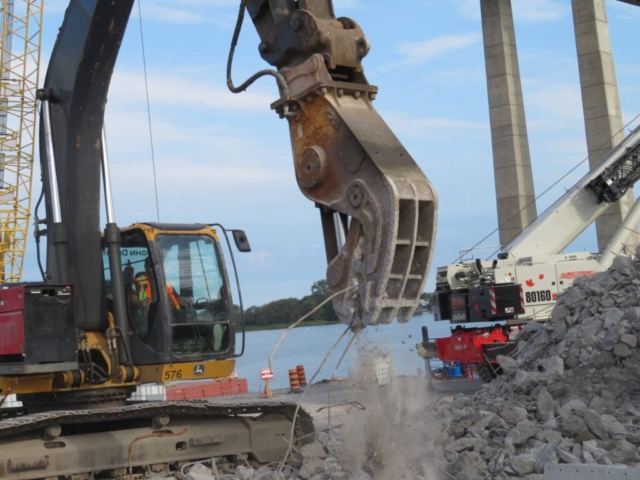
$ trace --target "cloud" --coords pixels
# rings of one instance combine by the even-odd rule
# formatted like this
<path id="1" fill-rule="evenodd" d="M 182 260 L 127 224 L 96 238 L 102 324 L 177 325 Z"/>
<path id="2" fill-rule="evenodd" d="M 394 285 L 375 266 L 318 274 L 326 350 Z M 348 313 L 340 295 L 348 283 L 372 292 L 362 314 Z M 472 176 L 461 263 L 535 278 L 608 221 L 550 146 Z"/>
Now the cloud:
<path id="1" fill-rule="evenodd" d="M 569 12 L 569 7 L 563 2 L 556 0 L 512 0 L 512 7 L 515 23 L 524 23 L 528 24 L 543 23 L 559 20 L 567 16 Z M 479 21 L 481 17 L 479 0 L 457 0 L 458 6 L 457 10 L 460 15 L 466 18 Z"/>
<path id="2" fill-rule="evenodd" d="M 166 73 L 166 69 L 153 70 L 148 72 L 149 95 L 152 110 L 160 104 L 164 106 L 177 106 L 205 110 L 259 111 L 270 114 L 270 104 L 277 99 L 274 86 L 274 94 L 269 94 L 259 87 L 255 87 L 251 90 L 236 94 L 231 93 L 221 79 L 210 70 L 193 68 L 187 75 L 179 75 Z M 127 104 L 140 102 L 146 96 L 144 77 L 143 73 L 124 68 L 116 69 L 113 76 L 110 99 Z"/>
<path id="3" fill-rule="evenodd" d="M 520 22 L 529 24 L 550 22 L 559 20 L 569 15 L 570 9 L 567 2 L 554 0 L 538 0 L 534 1 L 528 0 L 514 0 L 512 4 L 514 19 L 515 22 Z"/>
<path id="4" fill-rule="evenodd" d="M 447 53 L 465 48 L 479 41 L 480 38 L 478 34 L 474 33 L 473 34 L 444 36 L 417 42 L 409 42 L 403 43 L 398 46 L 397 51 L 404 58 L 393 66 L 410 65 L 414 65 L 430 61 Z"/>
<path id="5" fill-rule="evenodd" d="M 207 23 L 208 21 L 207 17 L 197 13 L 187 11 L 181 8 L 175 8 L 167 7 L 155 4 L 145 6 L 144 12 L 153 19 L 163 22 L 182 24 L 188 24 Z"/>
<path id="6" fill-rule="evenodd" d="M 640 66 L 636 64 L 617 63 L 615 66 L 617 73 L 621 75 L 628 75 L 633 76 L 640 77 Z M 640 7 L 638 10 L 640 11 Z"/>
<path id="7" fill-rule="evenodd" d="M 266 269 L 270 268 L 270 261 L 274 255 L 270 252 L 265 251 L 253 252 L 253 251 L 244 256 L 247 264 L 251 267 L 255 269 Z"/>
<path id="8" fill-rule="evenodd" d="M 163 23 L 182 25 L 207 24 L 214 24 L 226 30 L 232 29 L 235 24 L 239 2 L 235 0 L 144 0 L 140 7 L 144 22 L 148 19 Z M 132 16 L 137 18 L 139 14 L 138 7 L 134 6 Z"/>
<path id="9" fill-rule="evenodd" d="M 583 128 L 583 116 L 581 94 L 579 85 L 571 83 L 555 83 L 537 79 L 523 78 L 523 84 L 525 108 L 528 117 L 535 121 L 541 118 L 545 121 L 569 121 L 568 125 Z M 543 124 L 537 124 L 538 128 Z"/>
<path id="10" fill-rule="evenodd" d="M 573 166 L 582 161 L 587 157 L 587 147 L 584 135 L 579 135 L 568 138 L 563 138 L 546 141 L 541 145 L 541 150 L 548 152 L 547 157 L 549 156 L 549 153 L 553 154 L 556 158 L 552 159 L 554 164 L 565 164 Z"/>
<path id="11" fill-rule="evenodd" d="M 489 125 L 486 123 L 466 120 L 464 119 L 440 118 L 424 118 L 402 113 L 387 113 L 383 116 L 389 124 L 393 131 L 401 137 L 403 136 L 421 138 L 432 138 L 441 139 L 450 136 L 458 138 L 463 130 L 466 136 L 471 132 L 483 135 L 489 134 Z"/>
<path id="12" fill-rule="evenodd" d="M 527 127 L 529 131 L 551 131 L 556 132 L 562 130 L 571 129 L 575 129 L 576 125 L 572 122 L 564 121 L 546 117 L 547 118 L 541 118 L 537 116 L 531 115 L 532 119 L 527 118 Z"/>
<path id="13" fill-rule="evenodd" d="M 286 135 L 271 145 L 266 144 L 264 138 L 253 138 L 250 133 L 243 137 L 241 132 L 231 134 L 215 123 L 195 128 L 181 125 L 178 119 L 158 118 L 153 123 L 155 162 L 158 187 L 163 198 L 174 198 L 187 199 L 194 213 L 213 192 L 234 198 L 237 203 L 249 204 L 267 189 L 275 194 L 262 201 L 263 205 L 283 199 L 275 192 L 295 192 L 295 176 L 291 164 Z M 143 112 L 115 110 L 106 114 L 109 151 L 114 181 L 114 188 L 118 188 L 122 199 L 129 198 L 141 191 L 153 192 L 153 174 L 147 120 Z"/>
<path id="14" fill-rule="evenodd" d="M 47 15 L 58 14 L 64 13 L 69 5 L 69 0 L 51 0 L 46 3 L 46 11 L 45 9 Z"/>
<path id="15" fill-rule="evenodd" d="M 480 20 L 481 16 L 480 11 L 480 0 L 458 0 L 458 12 L 466 18 L 474 20 Z"/>
<path id="16" fill-rule="evenodd" d="M 614 15 L 610 15 L 613 17 L 626 20 L 636 20 L 640 19 L 640 9 L 634 5 L 625 4 L 625 3 L 617 1 L 607 3 L 607 9 Z"/>
<path id="17" fill-rule="evenodd" d="M 457 68 L 444 70 L 436 69 L 430 70 L 425 76 L 425 80 L 436 82 L 443 85 L 462 84 L 467 86 L 470 84 L 476 84 L 485 81 L 486 75 L 485 69 L 478 65 L 478 66 L 467 65 L 463 68 Z"/>

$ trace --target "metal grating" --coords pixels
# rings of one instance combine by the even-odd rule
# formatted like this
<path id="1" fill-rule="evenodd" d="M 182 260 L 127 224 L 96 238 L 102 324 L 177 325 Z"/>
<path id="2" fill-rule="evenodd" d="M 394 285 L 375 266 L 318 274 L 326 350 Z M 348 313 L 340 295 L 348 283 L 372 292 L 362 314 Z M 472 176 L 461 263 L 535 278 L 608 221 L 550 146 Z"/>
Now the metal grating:
<path id="1" fill-rule="evenodd" d="M 29 309 L 33 334 L 38 336 L 47 335 L 55 335 L 65 333 L 67 330 L 66 326 L 67 312 L 68 305 L 50 304 L 35 304 Z"/>
<path id="2" fill-rule="evenodd" d="M 6 323 L 0 323 L 0 347 L 13 346 L 18 342 L 18 330 L 16 322 L 12 322 Z"/>

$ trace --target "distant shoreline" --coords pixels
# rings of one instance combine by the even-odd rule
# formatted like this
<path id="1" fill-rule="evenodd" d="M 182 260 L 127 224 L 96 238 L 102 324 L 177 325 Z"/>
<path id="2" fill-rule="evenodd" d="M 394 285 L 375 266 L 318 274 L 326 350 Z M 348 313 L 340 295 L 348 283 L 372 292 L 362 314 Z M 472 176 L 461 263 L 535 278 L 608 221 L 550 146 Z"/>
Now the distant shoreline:
<path id="1" fill-rule="evenodd" d="M 258 331 L 273 330 L 282 330 L 288 328 L 290 324 L 283 323 L 281 324 L 259 325 L 254 325 L 246 326 L 245 329 L 246 332 Z M 303 322 L 295 328 L 315 326 L 332 325 L 339 324 L 342 322 L 336 321 L 313 320 L 311 321 L 305 321 Z M 432 312 L 421 312 L 414 315 L 414 318 L 419 317 L 423 315 L 432 315 Z M 241 332 L 240 328 L 237 328 L 237 332 Z"/>
<path id="2" fill-rule="evenodd" d="M 288 328 L 291 324 L 271 324 L 269 325 L 250 325 L 245 327 L 246 332 L 258 331 L 269 330 L 279 330 Z M 295 328 L 315 326 L 328 325 L 333 325 L 341 323 L 337 321 L 311 320 L 313 321 L 305 321 L 296 327 Z M 238 333 L 242 329 L 238 328 Z"/>

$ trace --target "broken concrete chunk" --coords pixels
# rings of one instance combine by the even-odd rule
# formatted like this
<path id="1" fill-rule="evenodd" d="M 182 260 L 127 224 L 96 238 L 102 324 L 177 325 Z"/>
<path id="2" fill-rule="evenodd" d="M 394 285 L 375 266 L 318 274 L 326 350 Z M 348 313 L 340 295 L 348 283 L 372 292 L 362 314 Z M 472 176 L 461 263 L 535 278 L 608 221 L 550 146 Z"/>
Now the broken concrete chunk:
<path id="1" fill-rule="evenodd" d="M 606 427 L 600 415 L 596 412 L 592 410 L 586 410 L 584 413 L 583 418 L 587 425 L 589 429 L 594 435 L 602 440 L 608 439 L 608 435 Z"/>
<path id="2" fill-rule="evenodd" d="M 266 466 L 261 467 L 255 471 L 254 480 L 286 480 L 283 474 L 280 474 L 278 479 L 275 471 L 270 468 Z"/>
<path id="3" fill-rule="evenodd" d="M 546 421 L 554 416 L 553 399 L 546 388 L 542 387 L 538 393 L 536 404 L 537 408 L 537 418 L 542 421 Z"/>
<path id="4" fill-rule="evenodd" d="M 462 409 L 466 407 L 471 403 L 471 399 L 467 396 L 463 395 L 457 395 L 454 399 L 452 403 L 453 408 Z"/>
<path id="5" fill-rule="evenodd" d="M 309 456 L 304 458 L 302 467 L 297 475 L 304 480 L 308 480 L 312 476 L 323 473 L 325 469 L 325 462 L 317 457 Z"/>
<path id="6" fill-rule="evenodd" d="M 635 335 L 629 334 L 622 334 L 620 338 L 620 342 L 634 349 L 637 345 L 637 338 Z"/>
<path id="7" fill-rule="evenodd" d="M 518 371 L 519 369 L 518 365 L 516 360 L 511 357 L 500 355 L 498 355 L 496 359 L 498 363 L 504 372 L 514 373 Z"/>
<path id="8" fill-rule="evenodd" d="M 237 469 L 236 474 L 240 479 L 241 480 L 251 480 L 253 479 L 255 475 L 255 471 L 253 468 L 247 467 L 240 465 Z"/>
<path id="9" fill-rule="evenodd" d="M 590 432 L 588 428 L 584 428 L 575 438 L 575 443 L 576 441 L 579 445 L 586 441 L 594 440 L 595 436 Z"/>
<path id="10" fill-rule="evenodd" d="M 213 473 L 212 470 L 201 463 L 197 463 L 192 466 L 189 469 L 188 473 L 201 474 L 211 475 Z"/>
<path id="11" fill-rule="evenodd" d="M 581 458 L 580 458 L 572 453 L 571 453 L 557 447 L 556 452 L 559 458 L 565 463 L 571 464 L 575 464 L 582 463 L 582 462 Z"/>
<path id="12" fill-rule="evenodd" d="M 602 419 L 610 436 L 615 439 L 621 439 L 626 437 L 629 433 L 622 423 L 616 420 L 616 418 L 611 415 L 606 414 L 602 415 Z"/>
<path id="13" fill-rule="evenodd" d="M 558 355 L 554 355 L 548 358 L 546 372 L 548 378 L 555 380 L 561 378 L 564 373 L 564 362 L 561 357 L 557 356 Z"/>
<path id="14" fill-rule="evenodd" d="M 517 406 L 509 402 L 505 406 L 500 413 L 501 418 L 506 422 L 511 425 L 515 425 L 519 422 L 527 419 L 528 413 L 526 409 Z"/>
<path id="15" fill-rule="evenodd" d="M 196 463 L 190 468 L 186 477 L 186 480 L 215 480 L 212 470 L 207 467 L 201 463 Z"/>
<path id="16" fill-rule="evenodd" d="M 609 308 L 604 312 L 603 319 L 604 323 L 603 324 L 604 328 L 608 329 L 617 324 L 621 321 L 624 316 L 624 312 L 616 308 Z"/>
<path id="17" fill-rule="evenodd" d="M 619 343 L 614 346 L 613 352 L 614 356 L 624 358 L 629 357 L 632 353 L 628 345 L 624 343 Z"/>
<path id="18" fill-rule="evenodd" d="M 535 465 L 536 459 L 533 454 L 528 453 L 512 456 L 511 462 L 511 466 L 516 473 L 521 476 L 529 474 L 534 472 Z"/>
<path id="19" fill-rule="evenodd" d="M 485 463 L 477 452 L 462 452 L 453 464 L 453 473 L 456 479 L 459 474 L 466 475 L 470 475 L 466 478 L 476 478 L 473 475 L 477 477 L 484 478 L 490 474 Z"/>
<path id="20" fill-rule="evenodd" d="M 455 441 L 451 444 L 446 447 L 456 452 L 459 452 L 463 450 L 472 449 L 475 445 L 477 441 L 475 438 L 469 437 L 464 437 Z"/>
<path id="21" fill-rule="evenodd" d="M 554 453 L 557 446 L 561 438 L 557 438 L 559 439 L 547 443 L 542 449 L 535 460 L 534 471 L 539 474 L 543 472 L 545 464 L 550 461 L 551 457 Z"/>
<path id="22" fill-rule="evenodd" d="M 485 430 L 487 426 L 491 423 L 491 421 L 495 419 L 496 415 L 492 413 L 489 413 L 476 423 L 467 430 L 470 433 L 476 435 L 480 434 L 481 432 Z"/>
<path id="23" fill-rule="evenodd" d="M 560 430 L 563 435 L 568 437 L 575 438 L 582 430 L 586 428 L 586 424 L 583 419 L 574 415 L 568 415 L 561 420 L 560 426 Z"/>
<path id="24" fill-rule="evenodd" d="M 303 458 L 312 457 L 323 459 L 327 458 L 327 454 L 323 446 L 318 442 L 314 442 L 309 444 L 304 445 L 300 448 L 299 452 Z"/>
<path id="25" fill-rule="evenodd" d="M 622 275 L 627 277 L 631 277 L 635 272 L 633 260 L 629 257 L 621 255 L 617 255 L 614 259 L 612 263 L 611 270 L 612 270 Z"/>

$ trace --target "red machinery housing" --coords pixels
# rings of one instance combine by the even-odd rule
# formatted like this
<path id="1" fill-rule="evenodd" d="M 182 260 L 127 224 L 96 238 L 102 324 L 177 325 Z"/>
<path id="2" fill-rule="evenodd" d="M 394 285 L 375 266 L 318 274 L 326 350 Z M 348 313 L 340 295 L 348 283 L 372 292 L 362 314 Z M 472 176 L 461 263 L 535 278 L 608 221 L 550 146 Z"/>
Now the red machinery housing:
<path id="1" fill-rule="evenodd" d="M 436 346 L 438 357 L 441 361 L 456 362 L 460 362 L 464 364 L 484 363 L 485 359 L 485 351 L 491 346 L 502 349 L 509 341 L 509 327 L 503 326 L 495 326 L 486 328 L 468 329 L 461 327 L 455 329 L 450 337 L 439 338 L 434 340 Z"/>
<path id="2" fill-rule="evenodd" d="M 74 302 L 72 286 L 48 285 L 23 283 L 25 284 L 4 284 L 0 289 L 0 374 L 16 374 L 39 373 L 71 369 L 77 369 L 76 342 L 76 334 L 74 324 L 73 306 Z"/>
<path id="3" fill-rule="evenodd" d="M 422 354 L 427 360 L 434 359 L 447 363 L 459 363 L 467 373 L 466 378 L 470 380 L 474 380 L 473 368 L 489 363 L 496 364 L 498 355 L 509 355 L 515 348 L 515 344 L 510 340 L 509 336 L 512 328 L 523 328 L 521 327 L 511 327 L 504 325 L 496 325 L 489 327 L 479 328 L 459 326 L 452 330 L 451 336 L 436 339 L 430 341 L 427 327 L 422 327 L 423 340 L 422 345 L 427 354 Z"/>
<path id="4" fill-rule="evenodd" d="M 464 291 L 452 291 L 448 285 L 437 285 L 434 297 L 434 320 L 439 321 L 447 320 L 454 324 L 486 323 L 513 319 L 524 312 L 524 298 L 520 284 L 491 284 L 470 288 Z M 423 326 L 423 339 L 422 346 L 426 351 L 425 358 L 462 364 L 467 372 L 473 371 L 471 367 L 489 363 L 496 364 L 497 355 L 506 355 L 513 351 L 515 346 L 509 339 L 511 328 L 505 325 L 495 325 L 484 327 L 466 327 L 459 325 L 453 329 L 450 337 L 440 338 L 430 341 L 427 328 Z M 474 378 L 472 373 L 466 378 Z"/>

